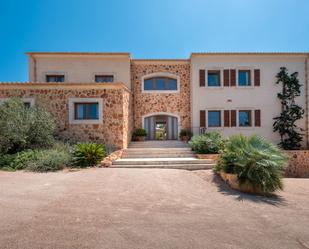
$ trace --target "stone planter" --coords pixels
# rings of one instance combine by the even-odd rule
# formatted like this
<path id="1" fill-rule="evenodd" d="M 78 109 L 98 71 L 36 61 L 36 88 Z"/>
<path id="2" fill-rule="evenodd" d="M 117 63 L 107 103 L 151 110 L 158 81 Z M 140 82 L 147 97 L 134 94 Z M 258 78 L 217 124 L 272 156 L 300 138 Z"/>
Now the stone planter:
<path id="1" fill-rule="evenodd" d="M 180 139 L 182 142 L 189 143 L 187 142 L 191 139 L 190 138 L 189 136 L 181 136 Z"/>
<path id="2" fill-rule="evenodd" d="M 263 194 L 263 192 L 258 187 L 258 189 L 253 187 L 249 182 L 246 182 L 240 185 L 238 181 L 238 179 L 237 174 L 230 174 L 222 171 L 219 173 L 222 179 L 233 189 L 243 192 L 253 194 Z"/>
<path id="3" fill-rule="evenodd" d="M 144 136 L 136 136 L 134 140 L 137 141 L 145 141 L 146 137 Z"/>
<path id="4" fill-rule="evenodd" d="M 309 178 L 309 150 L 287 150 L 289 151 L 285 151 L 289 157 L 289 161 L 288 166 L 285 172 L 285 177 L 292 177 Z"/>
<path id="5" fill-rule="evenodd" d="M 218 161 L 218 160 L 220 156 L 220 154 L 196 154 L 196 157 L 199 159 L 208 159 Z"/>

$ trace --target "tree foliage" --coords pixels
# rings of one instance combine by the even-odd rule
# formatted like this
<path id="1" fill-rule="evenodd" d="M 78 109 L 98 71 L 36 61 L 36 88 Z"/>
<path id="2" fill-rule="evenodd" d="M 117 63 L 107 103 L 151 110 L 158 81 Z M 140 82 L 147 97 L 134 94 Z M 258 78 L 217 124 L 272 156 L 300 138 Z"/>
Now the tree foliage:
<path id="1" fill-rule="evenodd" d="M 15 153 L 23 150 L 37 148 L 46 148 L 53 144 L 54 140 L 53 134 L 55 130 L 55 123 L 50 113 L 43 106 L 38 103 L 33 107 L 26 107 L 20 98 L 12 98 L 0 105 L 0 153 Z"/>
<path id="2" fill-rule="evenodd" d="M 304 109 L 300 106 L 296 104 L 295 99 L 296 97 L 300 96 L 300 91 L 301 85 L 298 79 L 298 74 L 299 73 L 295 72 L 290 75 L 285 67 L 281 67 L 279 72 L 276 77 L 277 79 L 276 84 L 282 84 L 282 91 L 277 94 L 277 96 L 280 100 L 282 110 L 280 115 L 274 118 L 275 122 L 274 121 L 273 128 L 274 132 L 279 132 L 281 138 L 281 142 L 279 144 L 283 149 L 287 149 L 291 150 L 300 148 L 302 139 L 301 129 L 297 127 L 296 123 L 299 119 L 303 118 L 304 113 Z"/>

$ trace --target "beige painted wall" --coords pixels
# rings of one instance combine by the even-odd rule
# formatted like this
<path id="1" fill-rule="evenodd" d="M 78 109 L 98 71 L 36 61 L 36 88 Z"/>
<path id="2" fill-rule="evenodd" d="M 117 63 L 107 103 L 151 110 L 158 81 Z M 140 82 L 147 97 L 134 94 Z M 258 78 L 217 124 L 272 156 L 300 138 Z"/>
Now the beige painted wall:
<path id="1" fill-rule="evenodd" d="M 46 74 L 65 74 L 65 82 L 94 82 L 95 74 L 114 74 L 114 82 L 123 82 L 129 89 L 131 88 L 130 77 L 130 55 L 91 55 L 87 54 L 83 55 L 59 54 L 35 54 L 29 57 L 29 81 L 34 82 L 45 82 L 46 78 Z"/>
<path id="2" fill-rule="evenodd" d="M 199 110 L 216 109 L 226 110 L 239 109 L 261 109 L 261 127 L 239 128 L 241 127 L 215 128 L 210 128 L 207 130 L 215 130 L 219 131 L 225 136 L 241 133 L 247 135 L 254 134 L 258 134 L 267 138 L 276 143 L 280 142 L 278 134 L 272 131 L 273 118 L 280 114 L 280 103 L 276 96 L 282 87 L 275 84 L 276 79 L 275 77 L 281 66 L 287 67 L 290 73 L 295 71 L 299 72 L 299 79 L 301 84 L 305 85 L 305 55 L 291 55 L 289 56 L 277 55 L 192 55 L 191 76 L 192 126 L 195 134 L 198 134 L 199 120 Z M 247 67 L 261 70 L 261 86 L 244 88 L 240 87 L 233 87 L 211 88 L 199 86 L 199 70 L 212 68 L 214 67 L 225 69 L 233 69 L 243 67 Z M 302 95 L 296 99 L 298 103 L 305 108 L 306 104 L 305 95 L 305 86 L 301 88 Z M 306 124 L 305 118 L 299 122 L 299 126 L 305 130 Z"/>

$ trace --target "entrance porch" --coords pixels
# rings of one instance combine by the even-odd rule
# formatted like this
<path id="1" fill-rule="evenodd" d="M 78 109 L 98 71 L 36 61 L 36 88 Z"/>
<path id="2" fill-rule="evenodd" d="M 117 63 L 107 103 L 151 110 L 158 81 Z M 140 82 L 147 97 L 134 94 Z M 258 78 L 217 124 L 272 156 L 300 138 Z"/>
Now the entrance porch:
<path id="1" fill-rule="evenodd" d="M 178 121 L 179 123 L 178 117 L 171 115 L 163 114 L 159 114 L 157 115 L 153 115 L 147 116 L 143 118 L 144 129 L 146 130 L 147 134 L 147 140 L 177 140 L 178 138 L 178 126 L 179 128 Z"/>

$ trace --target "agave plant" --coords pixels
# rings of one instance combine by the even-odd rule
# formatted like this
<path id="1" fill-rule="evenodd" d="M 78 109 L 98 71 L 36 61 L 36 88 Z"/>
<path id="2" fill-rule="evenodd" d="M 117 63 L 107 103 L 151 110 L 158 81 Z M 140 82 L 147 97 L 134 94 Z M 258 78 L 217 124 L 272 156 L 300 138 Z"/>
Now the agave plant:
<path id="1" fill-rule="evenodd" d="M 264 139 L 256 135 L 248 137 L 241 135 L 231 136 L 226 143 L 225 149 L 224 149 L 218 164 L 215 169 L 217 171 L 223 171 L 226 173 L 230 173 L 237 174 L 240 185 L 248 181 L 255 189 L 258 189 L 265 193 L 270 193 L 283 188 L 282 178 L 287 164 L 287 156 L 276 146 Z"/>
<path id="2" fill-rule="evenodd" d="M 73 164 L 76 166 L 83 167 L 94 166 L 100 162 L 105 156 L 106 155 L 105 151 L 105 147 L 101 144 L 91 143 L 80 143 L 74 146 L 72 153 L 73 159 Z"/>

